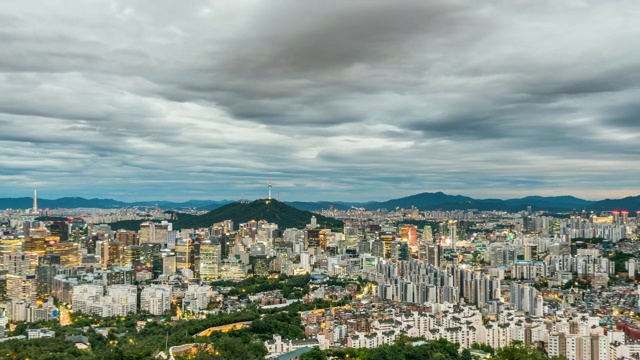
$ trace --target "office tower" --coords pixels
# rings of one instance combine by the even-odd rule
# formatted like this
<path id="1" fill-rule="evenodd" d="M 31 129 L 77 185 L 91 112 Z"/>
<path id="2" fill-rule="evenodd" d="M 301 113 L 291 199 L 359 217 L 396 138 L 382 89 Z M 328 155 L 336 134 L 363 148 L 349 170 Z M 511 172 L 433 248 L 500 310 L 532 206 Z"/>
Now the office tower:
<path id="1" fill-rule="evenodd" d="M 229 234 L 234 231 L 234 222 L 231 220 L 225 220 L 222 222 L 224 234 Z"/>
<path id="2" fill-rule="evenodd" d="M 65 242 L 69 240 L 69 225 L 64 221 L 55 221 L 47 226 L 51 237 L 57 237 L 59 242 Z"/>
<path id="3" fill-rule="evenodd" d="M 139 245 L 138 236 L 137 232 L 133 231 L 123 230 L 118 230 L 115 235 L 115 240 L 121 243 L 122 244 L 126 247 L 132 245 Z"/>
<path id="4" fill-rule="evenodd" d="M 140 249 L 140 262 L 145 265 L 150 266 L 152 265 L 154 255 L 160 252 L 162 248 L 162 244 L 150 243 L 139 245 Z"/>
<path id="5" fill-rule="evenodd" d="M 130 264 L 133 266 L 135 266 L 141 263 L 141 247 L 136 245 L 129 245 L 124 247 L 124 264 Z"/>
<path id="6" fill-rule="evenodd" d="M 40 211 L 38 211 L 37 194 L 37 190 L 34 190 L 33 201 L 33 207 L 32 209 L 33 213 L 37 213 Z"/>
<path id="7" fill-rule="evenodd" d="M 440 266 L 440 262 L 441 252 L 440 246 L 436 244 L 428 244 L 427 247 L 427 255 L 426 253 L 427 258 L 427 262 L 437 268 L 441 267 Z"/>
<path id="8" fill-rule="evenodd" d="M 315 229 L 306 229 L 305 232 L 305 249 L 313 248 L 317 248 L 320 247 L 320 234 L 321 230 Z"/>
<path id="9" fill-rule="evenodd" d="M 227 235 L 224 236 L 219 238 L 219 241 L 222 247 L 222 258 L 224 259 L 228 258 L 232 256 L 232 252 L 235 242 L 235 238 L 231 236 L 225 236 Z"/>
<path id="10" fill-rule="evenodd" d="M 322 251 L 326 251 L 328 246 L 327 232 L 329 232 L 330 231 L 321 230 L 319 234 L 319 240 L 320 250 Z"/>
<path id="11" fill-rule="evenodd" d="M 200 258 L 199 269 L 200 277 L 205 280 L 217 278 L 219 275 L 219 268 L 222 261 L 222 251 L 220 243 L 214 239 L 215 240 L 205 241 L 200 248 Z"/>
<path id="12" fill-rule="evenodd" d="M 192 239 L 188 238 L 186 239 L 179 239 L 176 244 L 175 255 L 176 253 L 176 264 L 177 270 L 185 269 L 189 269 L 194 272 L 194 244 Z"/>
<path id="13" fill-rule="evenodd" d="M 163 260 L 162 253 L 158 252 L 152 256 L 152 267 L 153 279 L 157 279 L 159 276 L 163 274 Z"/>
<path id="14" fill-rule="evenodd" d="M 28 253 L 34 253 L 39 256 L 43 256 L 46 252 L 46 241 L 44 236 L 40 237 L 25 237 L 23 244 L 23 252 Z"/>
<path id="15" fill-rule="evenodd" d="M 432 228 L 428 225 L 426 225 L 423 230 L 422 239 L 423 242 L 428 243 L 432 243 L 433 241 L 433 237 Z"/>
<path id="16" fill-rule="evenodd" d="M 177 272 L 177 260 L 176 255 L 173 251 L 166 249 L 161 250 L 162 258 L 162 274 L 168 275 L 173 274 Z"/>
<path id="17" fill-rule="evenodd" d="M 38 296 L 43 297 L 52 294 L 53 279 L 58 274 L 58 270 L 62 270 L 60 255 L 54 254 L 46 254 L 38 259 L 38 265 L 36 269 L 37 281 L 37 292 Z"/>
<path id="18" fill-rule="evenodd" d="M 59 255 L 61 260 L 61 265 L 65 267 L 74 267 L 79 266 L 79 243 L 67 242 L 65 243 L 59 243 L 47 244 L 46 249 L 46 254 L 50 254 Z"/>
<path id="19" fill-rule="evenodd" d="M 74 218 L 70 225 L 70 238 L 69 236 L 70 241 L 79 242 L 84 236 L 88 235 L 88 228 L 85 222 Z M 96 233 L 96 237 L 104 234 Z M 108 233 L 104 235 L 109 235 Z M 109 232 L 110 234 L 110 227 Z"/>
<path id="20" fill-rule="evenodd" d="M 360 239 L 359 235 L 358 228 L 354 227 L 346 226 L 344 228 L 344 234 L 346 242 L 346 247 L 350 249 L 355 249 L 357 246 L 357 244 Z"/>
<path id="21" fill-rule="evenodd" d="M 141 245 L 147 243 L 158 243 L 165 244 L 169 241 L 170 234 L 173 230 L 172 227 L 172 223 L 165 221 L 160 222 L 162 223 L 145 222 L 140 225 L 139 238 L 139 244 Z"/>
<path id="22" fill-rule="evenodd" d="M 537 228 L 536 227 L 536 218 L 528 216 L 523 218 L 523 222 L 522 229 L 523 227 L 523 232 L 528 233 L 532 233 L 536 232 Z"/>
<path id="23" fill-rule="evenodd" d="M 168 242 L 170 235 L 173 231 L 172 224 L 166 221 L 163 221 L 159 224 L 155 224 L 154 227 L 155 227 L 154 232 L 154 237 L 151 242 L 165 244 Z"/>
<path id="24" fill-rule="evenodd" d="M 153 223 L 149 222 L 145 222 L 140 224 L 139 237 L 139 244 L 143 244 L 151 242 L 155 242 L 155 226 Z"/>
<path id="25" fill-rule="evenodd" d="M 123 246 L 119 242 L 109 241 L 98 241 L 96 245 L 96 255 L 100 257 L 102 266 L 103 270 L 104 269 L 122 264 L 123 259 L 124 255 L 124 250 Z"/>
<path id="26" fill-rule="evenodd" d="M 392 231 L 379 231 L 378 233 L 378 237 L 382 242 L 384 245 L 384 257 L 389 259 L 392 255 L 391 252 L 393 240 L 394 242 L 396 237 L 396 232 Z"/>

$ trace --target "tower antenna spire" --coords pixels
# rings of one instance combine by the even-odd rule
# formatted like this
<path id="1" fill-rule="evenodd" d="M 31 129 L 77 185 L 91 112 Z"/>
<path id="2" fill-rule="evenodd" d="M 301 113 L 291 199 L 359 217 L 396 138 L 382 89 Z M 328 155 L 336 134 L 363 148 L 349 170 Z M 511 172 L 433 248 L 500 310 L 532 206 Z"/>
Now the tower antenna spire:
<path id="1" fill-rule="evenodd" d="M 33 202 L 33 212 L 36 213 L 38 212 L 37 195 L 37 190 L 34 189 Z"/>

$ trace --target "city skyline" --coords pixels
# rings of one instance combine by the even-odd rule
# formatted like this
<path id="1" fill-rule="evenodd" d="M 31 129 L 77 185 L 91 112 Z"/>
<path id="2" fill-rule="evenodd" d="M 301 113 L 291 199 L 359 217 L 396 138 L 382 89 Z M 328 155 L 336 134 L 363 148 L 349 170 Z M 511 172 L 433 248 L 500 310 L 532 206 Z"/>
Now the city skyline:
<path id="1" fill-rule="evenodd" d="M 121 201 L 266 198 L 268 182 L 273 183 L 273 195 L 288 201 L 381 201 L 419 193 L 440 191 L 483 199 L 570 195 L 589 200 L 640 195 L 636 180 L 640 175 L 639 75 L 635 42 L 640 30 L 636 20 L 640 5 L 629 0 L 614 4 L 579 2 L 482 3 L 322 2 L 323 6 L 289 1 L 263 3 L 246 1 L 207 3 L 75 1 L 63 6 L 50 2 L 0 4 L 0 40 L 5 44 L 0 59 L 0 197 L 27 197 L 37 188 L 39 197 L 51 199 L 67 196 L 116 199 Z"/>

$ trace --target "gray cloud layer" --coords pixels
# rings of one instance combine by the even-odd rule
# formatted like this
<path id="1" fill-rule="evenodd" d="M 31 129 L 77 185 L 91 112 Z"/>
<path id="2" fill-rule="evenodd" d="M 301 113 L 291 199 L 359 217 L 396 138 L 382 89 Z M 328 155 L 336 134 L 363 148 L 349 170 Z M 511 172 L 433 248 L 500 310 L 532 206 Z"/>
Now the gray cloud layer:
<path id="1" fill-rule="evenodd" d="M 261 197 L 269 176 L 286 200 L 373 200 L 437 190 L 481 197 L 571 194 L 591 199 L 639 194 L 640 165 L 640 47 L 640 4 L 634 1 L 502 2 L 329 1 L 315 2 L 285 1 L 93 1 L 3 2 L 0 7 L 0 196 L 23 196 L 33 187 L 49 197 L 69 195 L 111 197 L 124 200 Z"/>

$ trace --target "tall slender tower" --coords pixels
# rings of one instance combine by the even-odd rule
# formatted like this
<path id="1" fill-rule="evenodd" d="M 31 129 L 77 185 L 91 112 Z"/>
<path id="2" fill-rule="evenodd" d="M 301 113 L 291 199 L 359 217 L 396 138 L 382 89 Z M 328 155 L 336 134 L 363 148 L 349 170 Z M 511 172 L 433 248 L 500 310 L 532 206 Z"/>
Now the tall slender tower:
<path id="1" fill-rule="evenodd" d="M 449 223 L 449 227 L 451 243 L 451 248 L 455 251 L 457 251 L 457 243 L 456 245 L 457 237 L 456 220 L 450 220 Z"/>
<path id="2" fill-rule="evenodd" d="M 37 197 L 37 190 L 34 190 L 33 201 L 33 212 L 36 213 L 38 212 Z"/>
<path id="3" fill-rule="evenodd" d="M 268 186 L 268 199 L 271 200 L 272 198 L 272 185 L 271 181 L 269 181 Z"/>

